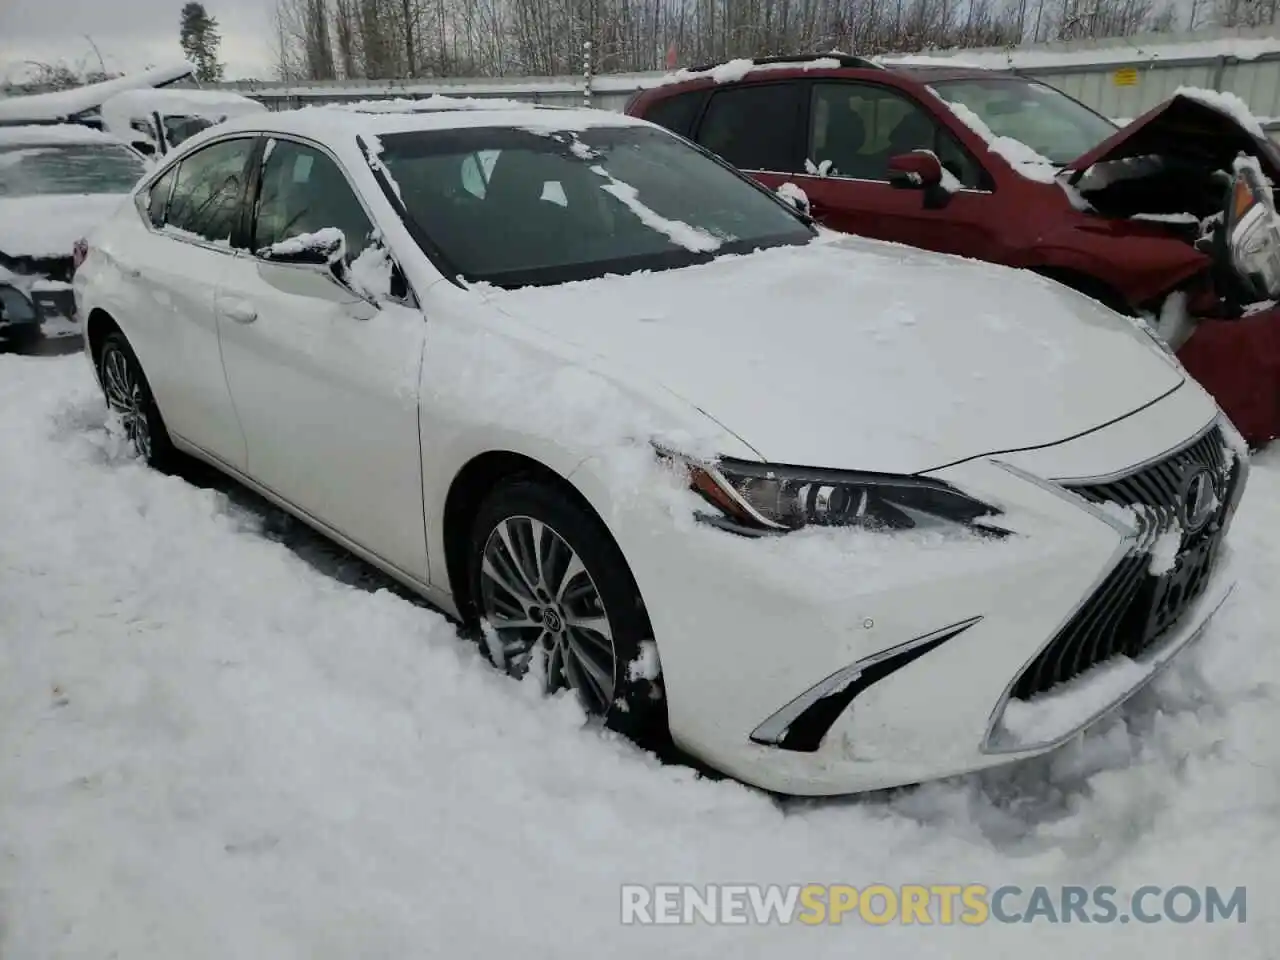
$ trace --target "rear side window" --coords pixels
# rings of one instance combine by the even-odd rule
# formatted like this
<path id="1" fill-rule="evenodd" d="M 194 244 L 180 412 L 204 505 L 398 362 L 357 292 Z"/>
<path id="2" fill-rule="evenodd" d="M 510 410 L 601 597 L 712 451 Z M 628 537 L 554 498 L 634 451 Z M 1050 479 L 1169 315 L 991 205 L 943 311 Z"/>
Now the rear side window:
<path id="1" fill-rule="evenodd" d="M 262 181 L 255 216 L 252 246 L 255 251 L 304 234 L 314 233 L 326 228 L 336 227 L 344 232 L 348 262 L 370 245 L 373 225 L 341 169 L 326 155 L 314 149 L 297 143 L 282 140 L 273 142 L 263 166 Z"/>
<path id="2" fill-rule="evenodd" d="M 744 170 L 794 172 L 796 135 L 802 111 L 800 88 L 795 82 L 745 85 L 717 92 L 712 96 L 698 131 L 697 141 L 730 163 Z"/>
<path id="3" fill-rule="evenodd" d="M 251 137 L 217 143 L 199 150 L 181 161 L 166 221 L 168 226 L 193 234 L 211 242 L 229 245 L 236 226 L 241 208 L 240 204 L 247 166 L 254 142 Z"/>
<path id="4" fill-rule="evenodd" d="M 643 119 L 655 123 L 683 136 L 689 136 L 706 96 L 706 91 L 695 91 L 662 98 L 644 110 Z"/>

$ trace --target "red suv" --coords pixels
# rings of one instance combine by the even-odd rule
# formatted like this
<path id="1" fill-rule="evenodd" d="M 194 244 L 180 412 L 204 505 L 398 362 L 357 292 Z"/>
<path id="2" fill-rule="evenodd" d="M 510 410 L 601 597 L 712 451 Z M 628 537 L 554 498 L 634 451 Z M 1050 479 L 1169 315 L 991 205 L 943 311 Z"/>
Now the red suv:
<path id="1" fill-rule="evenodd" d="M 1052 87 L 1022 77 L 974 69 L 877 63 L 856 57 L 817 55 L 718 64 L 681 71 L 633 97 L 625 110 L 687 137 L 774 189 L 794 183 L 813 218 L 836 230 L 1034 270 L 1125 312 L 1151 318 L 1189 371 L 1211 391 L 1253 447 L 1280 436 L 1280 309 L 1270 302 L 1280 297 L 1280 226 L 1265 178 L 1280 182 L 1280 153 L 1245 112 L 1213 94 L 1181 93 L 1123 129 Z"/>

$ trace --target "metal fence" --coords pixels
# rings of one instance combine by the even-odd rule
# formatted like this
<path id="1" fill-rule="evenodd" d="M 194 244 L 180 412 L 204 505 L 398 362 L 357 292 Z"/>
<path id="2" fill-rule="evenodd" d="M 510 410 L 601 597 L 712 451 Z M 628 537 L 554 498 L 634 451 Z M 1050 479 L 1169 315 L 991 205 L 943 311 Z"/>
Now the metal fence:
<path id="1" fill-rule="evenodd" d="M 992 48 L 884 58 L 884 63 L 942 59 L 1035 78 L 1060 89 L 1109 117 L 1128 120 L 1159 104 L 1183 85 L 1233 93 L 1241 98 L 1275 138 L 1280 139 L 1280 39 L 1272 27 L 1253 30 L 1200 31 L 1190 34 L 1160 34 L 1120 39 L 1031 46 L 1009 49 Z M 661 72 L 489 79 L 436 78 L 424 80 L 350 80 L 277 83 L 244 80 L 219 85 L 256 99 L 273 109 L 289 109 L 304 105 L 368 99 L 421 98 L 436 95 L 507 98 L 556 105 L 579 105 L 585 101 L 601 109 L 620 110 L 635 91 L 652 86 L 665 75 Z"/>

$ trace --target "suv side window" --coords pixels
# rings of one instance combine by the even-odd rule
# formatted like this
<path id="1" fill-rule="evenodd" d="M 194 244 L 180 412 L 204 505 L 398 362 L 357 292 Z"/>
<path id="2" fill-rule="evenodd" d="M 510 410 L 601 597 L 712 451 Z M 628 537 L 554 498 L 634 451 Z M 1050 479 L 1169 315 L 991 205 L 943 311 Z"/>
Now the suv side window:
<path id="1" fill-rule="evenodd" d="M 795 172 L 795 141 L 802 105 L 800 87 L 795 81 L 763 84 L 746 84 L 714 93 L 699 128 L 697 142 L 742 170 Z"/>
<path id="2" fill-rule="evenodd" d="M 327 227 L 342 229 L 346 239 L 347 261 L 352 261 L 371 243 L 373 225 L 344 174 L 332 159 L 318 150 L 292 141 L 279 140 L 269 142 L 262 169 L 262 181 L 255 210 L 252 245 L 254 251 L 303 234 L 313 233 Z"/>
<path id="3" fill-rule="evenodd" d="M 890 157 L 918 149 L 934 150 L 942 164 L 964 187 L 979 188 L 982 181 L 982 168 L 919 104 L 894 90 L 868 83 L 818 82 L 813 86 L 807 159 L 828 175 L 875 181 L 888 181 L 888 161 Z"/>
<path id="4" fill-rule="evenodd" d="M 661 99 L 648 108 L 642 118 L 663 127 L 688 138 L 702 105 L 706 98 L 706 91 L 700 90 L 679 94 Z"/>
<path id="5" fill-rule="evenodd" d="M 246 137 L 217 143 L 193 153 L 181 161 L 166 219 L 168 225 L 215 243 L 230 243 L 237 225 L 246 170 L 255 139 Z"/>

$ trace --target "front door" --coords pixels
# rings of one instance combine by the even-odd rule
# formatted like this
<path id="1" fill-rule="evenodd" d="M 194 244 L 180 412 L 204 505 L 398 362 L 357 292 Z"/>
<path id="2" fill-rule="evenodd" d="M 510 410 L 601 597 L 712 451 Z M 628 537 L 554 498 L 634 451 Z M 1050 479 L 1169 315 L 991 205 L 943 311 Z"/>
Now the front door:
<path id="1" fill-rule="evenodd" d="M 418 581 L 427 579 L 418 417 L 418 388 L 425 324 L 419 309 L 387 300 L 372 305 L 316 266 L 273 263 L 250 252 L 332 226 L 344 231 L 350 261 L 371 244 L 372 222 L 336 161 L 316 147 L 288 140 L 268 143 L 250 233 L 250 250 L 239 256 L 218 287 L 217 308 L 227 379 L 246 434 L 249 476 L 342 535 Z"/>

